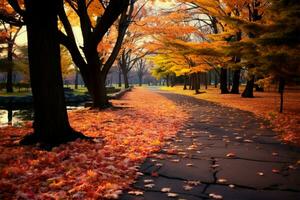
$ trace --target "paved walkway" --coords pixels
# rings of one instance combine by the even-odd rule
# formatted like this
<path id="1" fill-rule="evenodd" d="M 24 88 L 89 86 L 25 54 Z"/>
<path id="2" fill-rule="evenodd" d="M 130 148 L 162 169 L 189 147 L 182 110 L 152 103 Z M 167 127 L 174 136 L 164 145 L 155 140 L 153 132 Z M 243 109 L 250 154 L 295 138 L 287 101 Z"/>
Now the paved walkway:
<path id="1" fill-rule="evenodd" d="M 177 137 L 167 142 L 163 150 L 145 161 L 140 170 L 143 174 L 133 186 L 133 190 L 143 191 L 143 195 L 137 195 L 125 193 L 120 199 L 126 200 L 145 199 L 149 200 L 182 199 L 194 200 L 199 199 L 251 200 L 295 200 L 300 199 L 300 149 L 282 144 L 274 138 L 275 134 L 272 130 L 263 127 L 262 122 L 251 113 L 218 105 L 210 102 L 198 100 L 192 97 L 175 94 L 159 92 L 164 96 L 172 100 L 186 109 L 190 117 L 184 128 L 178 133 Z"/>

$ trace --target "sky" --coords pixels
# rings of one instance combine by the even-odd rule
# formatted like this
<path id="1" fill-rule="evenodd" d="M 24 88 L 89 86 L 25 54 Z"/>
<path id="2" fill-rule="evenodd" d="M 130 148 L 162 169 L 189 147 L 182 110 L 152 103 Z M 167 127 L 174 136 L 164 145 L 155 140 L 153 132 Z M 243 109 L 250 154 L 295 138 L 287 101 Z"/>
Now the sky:
<path id="1" fill-rule="evenodd" d="M 148 4 L 148 7 L 156 10 L 163 9 L 167 9 L 174 5 L 174 0 L 164 1 L 157 0 L 155 1 L 154 1 L 153 5 Z M 24 26 L 21 30 L 16 40 L 17 45 L 22 46 L 27 45 L 27 36 L 26 27 Z M 79 27 L 73 27 L 74 34 L 78 43 L 80 44 L 82 43 L 82 39 L 81 32 Z"/>

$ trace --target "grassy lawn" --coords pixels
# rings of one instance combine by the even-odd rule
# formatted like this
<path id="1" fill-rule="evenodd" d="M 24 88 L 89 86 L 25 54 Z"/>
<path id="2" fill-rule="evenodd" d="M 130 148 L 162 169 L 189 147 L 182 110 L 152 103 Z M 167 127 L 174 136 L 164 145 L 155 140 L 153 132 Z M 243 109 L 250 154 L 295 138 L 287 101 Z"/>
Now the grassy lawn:
<path id="1" fill-rule="evenodd" d="M 12 93 L 8 93 L 4 90 L 6 89 L 0 90 L 0 96 L 5 96 L 9 97 L 10 96 L 16 96 L 20 97 L 24 96 L 31 95 L 31 91 L 25 91 L 23 88 L 19 93 L 19 89 L 18 88 L 14 88 L 14 92 Z M 76 90 L 74 85 L 64 85 L 65 88 L 69 88 L 73 89 L 73 94 L 78 95 L 82 95 L 87 94 L 88 91 L 86 87 L 80 86 L 78 86 L 78 90 L 77 88 Z M 121 89 L 117 84 L 115 84 L 111 87 L 115 87 L 115 89 L 109 88 L 107 89 L 107 93 L 109 94 L 117 92 Z"/>

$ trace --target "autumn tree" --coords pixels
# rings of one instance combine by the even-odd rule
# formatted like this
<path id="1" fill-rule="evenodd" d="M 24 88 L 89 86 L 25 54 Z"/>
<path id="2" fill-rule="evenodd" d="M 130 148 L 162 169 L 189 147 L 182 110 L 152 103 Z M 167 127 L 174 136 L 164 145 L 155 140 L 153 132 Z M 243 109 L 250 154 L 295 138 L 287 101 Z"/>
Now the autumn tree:
<path id="1" fill-rule="evenodd" d="M 140 59 L 137 63 L 135 68 L 138 78 L 139 82 L 139 86 L 142 86 L 143 82 L 143 79 L 145 75 L 148 71 L 147 65 L 146 64 L 146 60 L 144 59 Z"/>
<path id="2" fill-rule="evenodd" d="M 15 56 L 15 52 L 16 46 L 15 41 L 23 25 L 23 21 L 21 17 L 13 10 L 7 1 L 1 1 L 0 4 L 1 7 L 0 14 L 1 33 L 5 35 L 5 39 L 6 47 L 5 49 L 7 54 L 6 57 L 5 67 L 7 76 L 6 77 L 6 91 L 9 93 L 13 92 L 13 81 L 12 83 L 13 75 L 13 68 L 14 66 L 13 59 Z"/>
<path id="3" fill-rule="evenodd" d="M 276 1 L 272 0 L 266 14 L 266 23 L 262 25 L 253 23 L 244 25 L 245 30 L 251 31 L 257 35 L 257 37 L 251 40 L 255 46 L 259 57 L 257 71 L 260 71 L 264 77 L 271 78 L 279 82 L 279 86 L 278 90 L 280 94 L 280 112 L 283 112 L 283 95 L 286 82 L 293 80 L 300 77 L 300 54 L 299 56 L 300 46 L 299 34 L 300 26 L 300 6 L 298 1 L 294 0 L 280 0 Z"/>
<path id="4" fill-rule="evenodd" d="M 102 108 L 110 106 L 106 93 L 105 83 L 106 77 L 118 54 L 121 47 L 124 36 L 129 25 L 129 21 L 128 19 L 135 1 L 124 0 L 122 1 L 117 0 L 103 1 L 66 0 L 64 5 L 62 2 L 59 6 L 59 18 L 63 26 L 64 30 L 59 32 L 59 40 L 70 52 L 75 65 L 79 68 L 83 79 L 93 100 L 93 106 Z M 109 57 L 105 60 L 101 59 L 102 52 L 98 52 L 98 46 L 110 29 L 117 19 L 118 21 L 118 35 L 115 41 L 115 45 L 111 51 Z M 80 23 L 80 28 L 83 41 L 83 46 L 80 48 L 76 42 L 70 19 L 66 13 L 69 11 L 75 14 Z"/>
<path id="5" fill-rule="evenodd" d="M 68 119 L 65 103 L 62 77 L 60 59 L 60 50 L 58 38 L 58 20 L 57 18 L 61 1 L 57 0 L 47 2 L 47 9 L 45 9 L 45 2 L 25 0 L 23 4 L 15 0 L 10 0 L 9 3 L 19 15 L 23 17 L 26 16 L 25 21 L 27 31 L 29 64 L 31 85 L 34 102 L 34 121 L 33 123 L 34 133 L 25 137 L 21 143 L 24 144 L 30 144 L 38 142 L 48 147 L 66 142 L 75 139 L 79 137 L 83 138 L 83 135 L 73 130 L 70 126 Z"/>

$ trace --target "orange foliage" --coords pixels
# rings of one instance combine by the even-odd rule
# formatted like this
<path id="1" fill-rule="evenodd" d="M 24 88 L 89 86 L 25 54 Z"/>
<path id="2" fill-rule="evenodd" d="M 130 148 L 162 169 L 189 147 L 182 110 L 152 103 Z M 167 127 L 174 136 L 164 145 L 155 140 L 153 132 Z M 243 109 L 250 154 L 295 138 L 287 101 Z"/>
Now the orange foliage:
<path id="1" fill-rule="evenodd" d="M 182 124 L 185 118 L 185 114 L 171 102 L 163 97 L 142 89 L 134 89 L 132 93 L 127 94 L 123 100 L 115 100 L 112 104 L 124 108 L 99 111 L 86 109 L 70 112 L 69 115 L 72 126 L 77 130 L 89 136 L 98 137 L 93 141 L 79 140 L 56 147 L 50 152 L 40 150 L 31 146 L 17 146 L 18 138 L 33 130 L 28 125 L 22 128 L 8 127 L 0 129 L 1 142 L 0 147 L 0 192 L 3 199 L 80 199 L 117 198 L 123 189 L 128 187 L 138 175 L 138 167 L 149 154 L 160 149 L 165 139 L 173 137 Z"/>

